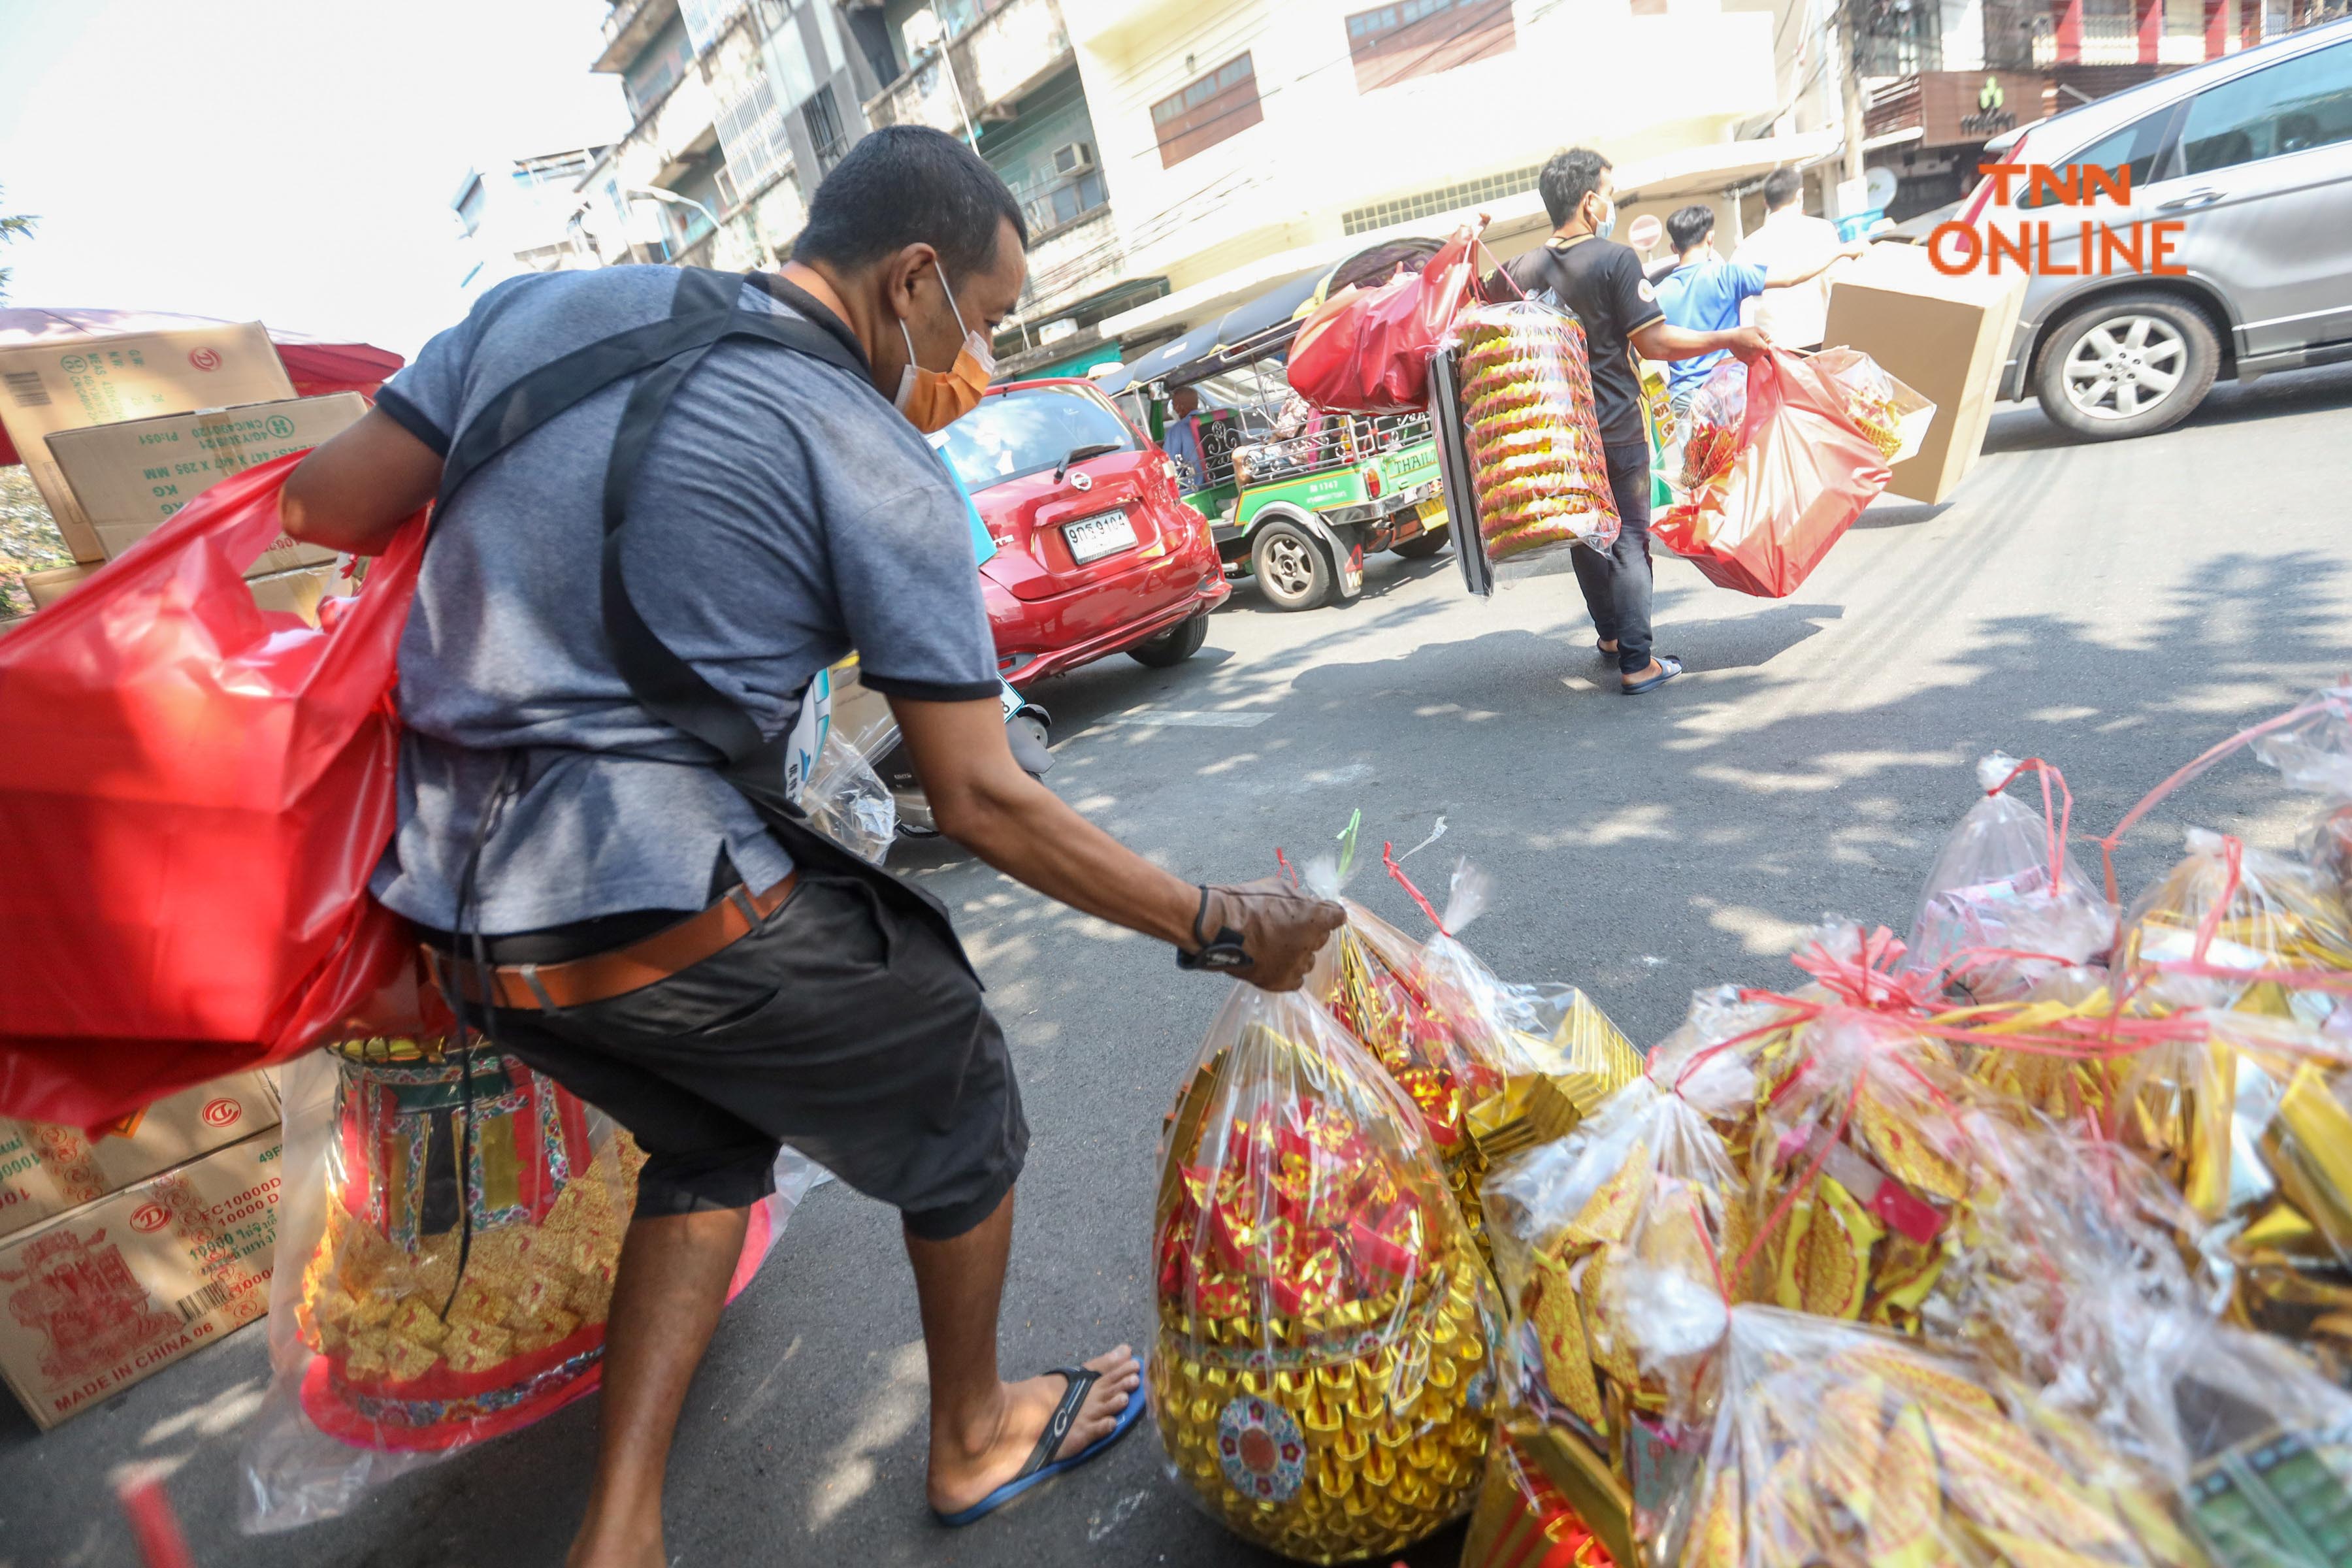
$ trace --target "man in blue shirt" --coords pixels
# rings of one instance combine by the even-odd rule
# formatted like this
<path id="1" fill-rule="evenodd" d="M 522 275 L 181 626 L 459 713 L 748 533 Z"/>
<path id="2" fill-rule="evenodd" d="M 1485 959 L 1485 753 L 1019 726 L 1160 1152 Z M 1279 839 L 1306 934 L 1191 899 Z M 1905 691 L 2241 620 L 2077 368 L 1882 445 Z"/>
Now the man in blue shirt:
<path id="1" fill-rule="evenodd" d="M 1162 448 L 1179 466 L 1183 474 L 1182 485 L 1187 490 L 1204 487 L 1207 482 L 1205 463 L 1194 417 L 1200 405 L 1199 392 L 1189 386 L 1177 390 L 1170 399 L 1170 416 L 1161 438 Z"/>
<path id="2" fill-rule="evenodd" d="M 749 277 L 646 266 L 530 275 L 501 284 L 385 385 L 369 415 L 309 456 L 287 481 L 280 513 L 293 536 L 365 555 L 383 552 L 412 512 L 436 502 L 399 653 L 397 822 L 373 890 L 415 926 L 437 983 L 489 1041 L 611 1114 L 646 1154 L 614 1282 L 604 1351 L 599 1456 L 572 1568 L 654 1568 L 664 1562 L 660 1505 L 671 1438 L 782 1143 L 899 1212 L 924 1329 L 930 1409 L 928 1500 L 945 1523 L 967 1523 L 1132 1426 L 1141 1369 L 1125 1346 L 1034 1379 L 999 1377 L 996 1329 L 1028 1128 L 1006 1043 L 941 905 L 824 842 L 775 803 L 783 773 L 772 743 L 791 730 L 814 678 L 855 647 L 866 683 L 887 696 L 942 832 L 1047 896 L 1174 944 L 1184 963 L 1292 989 L 1343 911 L 1273 889 L 1193 886 L 1129 851 L 1020 769 L 1007 744 L 969 504 L 925 438 L 977 404 L 989 379 L 988 336 L 1013 310 L 1026 277 L 1021 210 L 996 174 L 940 132 L 894 125 L 864 137 L 816 190 L 790 264 Z"/>
<path id="3" fill-rule="evenodd" d="M 1717 331 L 1739 326 L 1742 302 L 1770 289 L 1808 282 L 1840 259 L 1863 255 L 1866 247 L 1858 242 L 1822 258 L 1818 263 L 1800 269 L 1770 270 L 1759 266 L 1727 261 L 1712 249 L 1717 220 L 1710 206 L 1695 203 L 1675 212 L 1666 222 L 1667 235 L 1679 258 L 1675 270 L 1655 285 L 1658 302 L 1669 324 L 1693 331 Z M 1715 368 L 1729 356 L 1725 350 L 1673 362 L 1669 368 L 1669 396 L 1678 414 Z"/>

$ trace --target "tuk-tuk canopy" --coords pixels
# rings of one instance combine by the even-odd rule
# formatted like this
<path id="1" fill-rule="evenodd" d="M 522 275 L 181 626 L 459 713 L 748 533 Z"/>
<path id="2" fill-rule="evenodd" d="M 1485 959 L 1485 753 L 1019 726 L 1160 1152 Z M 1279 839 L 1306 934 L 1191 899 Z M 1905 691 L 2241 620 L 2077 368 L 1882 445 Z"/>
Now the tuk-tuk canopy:
<path id="1" fill-rule="evenodd" d="M 1157 381 L 1172 389 L 1206 379 L 1232 367 L 1219 352 L 1245 342 L 1286 321 L 1303 319 L 1329 294 L 1354 282 L 1384 280 L 1400 265 L 1423 262 L 1439 247 L 1436 240 L 1389 241 L 1355 253 L 1331 268 L 1294 278 L 1229 310 L 1215 322 L 1198 326 L 1123 366 L 1095 378 L 1105 394 L 1114 394 Z"/>

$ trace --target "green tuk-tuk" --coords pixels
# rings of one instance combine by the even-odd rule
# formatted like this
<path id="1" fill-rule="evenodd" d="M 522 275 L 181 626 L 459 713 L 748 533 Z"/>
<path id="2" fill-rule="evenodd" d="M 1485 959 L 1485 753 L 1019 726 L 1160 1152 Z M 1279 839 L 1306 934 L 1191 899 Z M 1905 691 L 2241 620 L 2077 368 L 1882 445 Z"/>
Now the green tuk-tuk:
<path id="1" fill-rule="evenodd" d="M 1290 320 L 1159 373 L 1122 393 L 1137 417 L 1176 459 L 1185 500 L 1206 518 L 1230 575 L 1252 574 L 1269 601 L 1283 610 L 1302 610 L 1361 594 L 1364 556 L 1386 549 L 1417 560 L 1444 549 L 1447 519 L 1440 493 L 1436 448 L 1426 415 L 1365 416 L 1321 413 L 1296 399 L 1284 377 L 1283 363 L 1300 321 Z M 1171 439 L 1176 397 L 1189 390 L 1199 404 L 1189 415 L 1191 440 Z"/>

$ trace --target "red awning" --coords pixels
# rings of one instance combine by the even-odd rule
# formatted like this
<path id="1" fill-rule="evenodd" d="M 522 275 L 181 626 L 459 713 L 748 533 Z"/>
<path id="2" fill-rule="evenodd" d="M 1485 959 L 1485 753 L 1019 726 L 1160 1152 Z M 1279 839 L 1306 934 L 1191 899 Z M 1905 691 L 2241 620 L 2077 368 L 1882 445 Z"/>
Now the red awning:
<path id="1" fill-rule="evenodd" d="M 325 342 L 299 333 L 270 329 L 270 337 L 298 395 L 319 395 L 349 390 L 373 397 L 380 384 L 405 363 L 401 355 L 363 343 Z M 154 332 L 222 324 L 215 319 L 175 313 L 117 310 L 25 308 L 0 310 L 0 348 L 32 343 L 48 338 Z M 0 467 L 22 461 L 5 432 L 0 430 Z"/>

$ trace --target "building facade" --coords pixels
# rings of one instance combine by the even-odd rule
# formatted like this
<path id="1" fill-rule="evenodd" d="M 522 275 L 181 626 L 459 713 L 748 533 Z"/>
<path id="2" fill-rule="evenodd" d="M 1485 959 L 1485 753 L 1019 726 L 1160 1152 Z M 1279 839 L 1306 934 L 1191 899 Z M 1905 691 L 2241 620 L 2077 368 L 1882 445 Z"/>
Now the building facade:
<path id="1" fill-rule="evenodd" d="M 806 219 L 805 195 L 867 128 L 861 103 L 876 88 L 876 67 L 833 0 L 614 0 L 604 26 L 605 46 L 592 68 L 620 77 L 633 121 L 632 129 L 582 176 L 575 222 L 601 262 L 650 261 L 736 268 L 774 265 L 785 253 Z"/>
<path id="2" fill-rule="evenodd" d="M 486 159 L 467 171 L 450 204 L 459 234 L 460 287 L 468 303 L 499 282 L 526 271 L 546 271 L 595 263 L 571 221 L 581 180 L 609 149 L 593 146 L 517 159 Z"/>
<path id="3" fill-rule="evenodd" d="M 1963 198 L 1974 184 L 1982 147 L 1989 138 L 2159 74 L 2233 52 L 2344 11 L 2343 0 L 1843 0 L 1853 15 L 1865 107 L 1865 156 L 1897 177 L 1897 196 L 1888 214 L 1898 220 L 1919 216 Z M 1835 0 L 1815 0 L 1811 10 L 1834 16 Z"/>
<path id="4" fill-rule="evenodd" d="M 1643 198 L 1721 195 L 1749 154 L 1726 146 L 1745 129 L 1769 123 L 1776 108 L 1772 15 L 1700 0 L 1090 0 L 1072 11 L 1074 52 L 1091 102 L 1100 161 L 1131 270 L 1168 278 L 1170 300 L 1129 310 L 1108 324 L 1126 336 L 1168 328 L 1216 304 L 1220 276 L 1267 277 L 1393 233 L 1442 229 L 1483 209 L 1496 220 L 1488 235 L 1508 253 L 1548 229 L 1534 191 L 1538 170 L 1552 152 L 1580 142 L 1602 148 Z"/>

